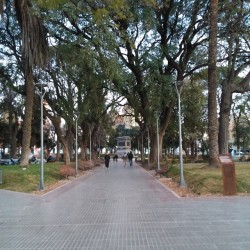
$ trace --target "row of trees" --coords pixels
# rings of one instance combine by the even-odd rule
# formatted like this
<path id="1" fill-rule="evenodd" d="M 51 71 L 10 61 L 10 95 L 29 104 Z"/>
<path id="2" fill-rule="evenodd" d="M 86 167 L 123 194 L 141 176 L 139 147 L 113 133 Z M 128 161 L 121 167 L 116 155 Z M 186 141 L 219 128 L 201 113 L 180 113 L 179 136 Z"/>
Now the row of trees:
<path id="1" fill-rule="evenodd" d="M 160 113 L 159 121 L 160 125 L 159 135 L 161 148 L 165 134 L 168 138 L 172 129 L 171 123 L 176 115 L 176 97 L 173 83 L 177 80 L 184 81 L 186 90 L 182 97 L 186 100 L 183 110 L 184 127 L 191 121 L 188 138 L 195 134 L 198 140 L 208 131 L 209 141 L 210 166 L 219 166 L 218 154 L 228 152 L 228 128 L 234 93 L 245 93 L 250 90 L 249 55 L 250 48 L 249 41 L 249 4 L 245 0 L 222 1 L 218 4 L 216 0 L 206 1 L 164 0 L 124 1 L 120 0 L 108 1 L 53 0 L 49 1 L 29 0 L 15 1 L 14 11 L 10 1 L 6 2 L 1 29 L 1 53 L 4 59 L 1 68 L 2 84 L 25 98 L 25 112 L 23 130 L 21 165 L 26 165 L 28 161 L 34 103 L 39 103 L 39 96 L 35 94 L 35 83 L 40 80 L 49 84 L 49 91 L 45 97 L 48 104 L 45 108 L 45 114 L 52 122 L 59 140 L 63 147 L 66 161 L 70 161 L 69 144 L 75 132 L 75 120 L 77 116 L 82 133 L 80 144 L 82 148 L 86 147 L 89 134 L 94 137 L 111 127 L 111 119 L 116 113 L 116 108 L 122 104 L 130 107 L 142 133 L 148 129 L 151 140 L 151 161 L 155 160 L 157 151 L 156 138 L 155 111 Z M 66 132 L 62 132 L 61 125 L 62 118 L 66 123 Z M 208 92 L 208 102 L 204 103 L 204 96 Z M 208 121 L 205 115 L 208 109 Z"/>

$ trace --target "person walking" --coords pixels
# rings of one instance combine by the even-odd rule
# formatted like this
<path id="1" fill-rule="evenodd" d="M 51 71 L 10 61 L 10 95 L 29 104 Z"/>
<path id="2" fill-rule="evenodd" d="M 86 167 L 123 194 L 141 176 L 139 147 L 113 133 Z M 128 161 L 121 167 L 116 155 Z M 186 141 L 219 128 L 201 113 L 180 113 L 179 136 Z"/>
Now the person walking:
<path id="1" fill-rule="evenodd" d="M 124 168 L 126 166 L 127 158 L 127 153 L 125 151 L 122 157 L 124 165 Z"/>
<path id="2" fill-rule="evenodd" d="M 113 158 L 113 161 L 117 161 L 118 159 L 118 155 L 116 153 Z"/>
<path id="3" fill-rule="evenodd" d="M 110 156 L 107 152 L 104 157 L 105 163 L 105 167 L 108 169 L 109 168 Z"/>
<path id="4" fill-rule="evenodd" d="M 133 155 L 132 151 L 130 151 L 127 156 L 128 156 L 128 158 L 130 166 L 134 165 L 133 164 Z"/>

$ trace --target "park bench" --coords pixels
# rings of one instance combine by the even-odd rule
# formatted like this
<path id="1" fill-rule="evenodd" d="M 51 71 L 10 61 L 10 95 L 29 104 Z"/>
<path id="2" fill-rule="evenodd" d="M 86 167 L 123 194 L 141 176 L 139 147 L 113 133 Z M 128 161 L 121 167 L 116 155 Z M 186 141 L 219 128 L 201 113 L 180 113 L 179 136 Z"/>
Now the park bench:
<path id="1" fill-rule="evenodd" d="M 163 174 L 164 175 L 167 177 L 167 174 L 169 170 L 168 165 L 166 166 L 162 166 L 161 169 L 157 170 L 159 169 L 155 169 L 155 173 L 156 171 L 155 175 L 156 177 L 158 173 L 159 174 L 161 178 Z"/>

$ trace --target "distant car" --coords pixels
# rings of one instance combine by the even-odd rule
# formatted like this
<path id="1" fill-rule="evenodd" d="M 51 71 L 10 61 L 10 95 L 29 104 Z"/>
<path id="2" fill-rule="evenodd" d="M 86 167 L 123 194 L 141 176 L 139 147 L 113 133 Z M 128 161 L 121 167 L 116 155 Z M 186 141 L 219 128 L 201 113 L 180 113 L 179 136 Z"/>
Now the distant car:
<path id="1" fill-rule="evenodd" d="M 19 159 L 10 158 L 9 156 L 3 156 L 0 160 L 0 164 L 3 165 L 15 165 L 19 163 Z"/>
<path id="2" fill-rule="evenodd" d="M 1 162 L 0 160 L 1 164 L 2 165 L 12 165 L 12 162 L 10 158 L 1 158 Z"/>

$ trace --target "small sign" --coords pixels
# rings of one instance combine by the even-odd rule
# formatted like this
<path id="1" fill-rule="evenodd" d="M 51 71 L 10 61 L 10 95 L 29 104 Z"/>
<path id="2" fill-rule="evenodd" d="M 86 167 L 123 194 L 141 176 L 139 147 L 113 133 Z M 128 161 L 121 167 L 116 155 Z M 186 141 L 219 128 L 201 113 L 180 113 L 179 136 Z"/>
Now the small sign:
<path id="1" fill-rule="evenodd" d="M 234 164 L 232 158 L 228 155 L 219 155 L 219 157 L 221 164 L 231 164 L 229 163 Z"/>
<path id="2" fill-rule="evenodd" d="M 237 191 L 236 188 L 236 180 L 235 165 L 229 153 L 224 155 L 219 155 L 219 159 L 221 163 L 222 170 L 223 184 L 224 195 L 235 195 Z"/>

